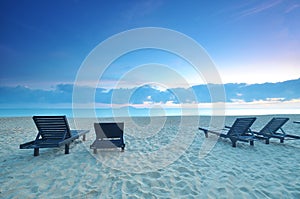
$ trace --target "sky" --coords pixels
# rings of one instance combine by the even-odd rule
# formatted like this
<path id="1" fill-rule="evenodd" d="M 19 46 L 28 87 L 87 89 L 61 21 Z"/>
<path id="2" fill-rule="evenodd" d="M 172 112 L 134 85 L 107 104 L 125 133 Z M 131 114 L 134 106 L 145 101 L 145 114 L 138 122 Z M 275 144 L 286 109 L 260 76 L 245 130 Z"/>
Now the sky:
<path id="1" fill-rule="evenodd" d="M 262 0 L 243 1 L 239 0 L 223 1 L 203 1 L 193 0 L 189 1 L 167 0 L 94 1 L 68 0 L 63 1 L 57 0 L 17 0 L 1 0 L 0 5 L 0 21 L 1 25 L 0 38 L 0 87 L 13 87 L 20 86 L 28 88 L 50 90 L 62 84 L 73 84 L 80 67 L 89 54 L 101 43 L 114 35 L 131 29 L 147 27 L 159 27 L 174 30 L 187 36 L 200 44 L 214 63 L 223 83 L 245 83 L 249 84 L 269 82 L 279 82 L 300 78 L 300 2 L 295 0 Z M 155 63 L 162 64 L 179 73 L 191 84 L 195 85 L 205 83 L 201 77 L 196 76 L 191 65 L 181 58 L 170 53 L 157 50 L 145 50 L 141 52 L 134 52 L 115 61 L 102 79 L 103 87 L 111 87 L 129 72 L 144 64 Z M 131 75 L 131 82 L 125 78 L 126 82 L 121 86 L 128 87 L 150 75 L 146 71 L 135 76 Z M 174 82 L 174 88 L 179 86 L 171 77 L 169 82 Z M 143 85 L 142 81 L 137 84 Z"/>

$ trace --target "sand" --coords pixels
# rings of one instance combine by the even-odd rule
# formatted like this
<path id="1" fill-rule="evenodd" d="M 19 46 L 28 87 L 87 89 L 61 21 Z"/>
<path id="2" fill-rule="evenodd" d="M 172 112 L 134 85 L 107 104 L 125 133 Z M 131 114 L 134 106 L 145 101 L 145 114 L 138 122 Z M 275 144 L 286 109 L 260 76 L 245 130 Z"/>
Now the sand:
<path id="1" fill-rule="evenodd" d="M 182 118 L 178 117 L 160 118 L 136 118 L 132 119 L 119 117 L 118 121 L 125 121 L 125 140 L 126 146 L 124 154 L 117 149 L 100 151 L 95 156 L 89 148 L 95 137 L 93 127 L 94 120 L 86 118 L 73 120 L 69 118 L 71 128 L 91 129 L 86 141 L 76 140 L 70 147 L 70 154 L 64 155 L 64 147 L 57 149 L 41 149 L 38 157 L 33 157 L 33 150 L 19 150 L 19 144 L 33 140 L 36 134 L 36 129 L 30 117 L 20 118 L 0 118 L 0 147 L 0 198 L 300 198 L 300 141 L 287 141 L 283 144 L 271 139 L 270 146 L 256 140 L 254 148 L 246 143 L 238 143 L 237 148 L 232 148 L 230 140 L 220 139 L 217 143 L 213 136 L 205 142 L 211 142 L 214 147 L 204 157 L 200 155 L 205 138 L 202 132 L 198 131 L 197 117 L 187 117 L 182 125 Z M 284 128 L 289 133 L 300 135 L 300 125 L 292 122 L 300 119 L 300 115 L 294 115 Z M 272 116 L 259 116 L 253 127 L 255 131 L 260 129 Z M 208 125 L 209 117 L 202 117 L 199 125 Z M 235 117 L 226 117 L 226 124 L 231 124 Z M 101 119 L 107 121 L 112 119 Z"/>

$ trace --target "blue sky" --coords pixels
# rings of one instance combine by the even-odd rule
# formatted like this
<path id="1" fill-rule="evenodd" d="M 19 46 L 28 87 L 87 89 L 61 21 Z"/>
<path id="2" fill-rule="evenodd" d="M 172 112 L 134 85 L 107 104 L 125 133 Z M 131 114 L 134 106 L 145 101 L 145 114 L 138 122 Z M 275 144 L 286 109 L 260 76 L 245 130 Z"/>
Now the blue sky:
<path id="1" fill-rule="evenodd" d="M 60 83 L 72 83 L 82 62 L 91 50 L 110 36 L 129 29 L 148 26 L 169 28 L 181 32 L 194 39 L 204 47 L 216 65 L 224 82 L 244 82 L 248 83 L 275 82 L 300 77 L 300 2 L 291 0 L 287 1 L 280 0 L 252 1 L 119 1 L 4 1 L 0 3 L 1 30 L 0 39 L 1 73 L 0 77 L 1 85 L 22 85 L 32 87 L 50 87 Z"/>
<path id="2" fill-rule="evenodd" d="M 300 78 L 300 2 L 295 0 L 261 0 L 243 1 L 238 0 L 226 1 L 179 1 L 175 0 L 113 1 L 50 0 L 46 1 L 31 0 L 27 1 L 1 0 L 0 5 L 1 30 L 0 35 L 0 86 L 5 87 L 22 86 L 35 89 L 51 90 L 62 84 L 73 84 L 77 73 L 83 61 L 97 45 L 113 35 L 133 28 L 150 27 L 161 27 L 171 29 L 183 33 L 198 42 L 207 52 L 215 64 L 224 83 L 249 83 L 277 82 Z M 156 52 L 146 51 L 122 58 L 113 64 L 116 70 L 107 71 L 105 86 L 113 85 L 121 76 L 125 70 L 130 70 L 138 64 L 157 62 L 167 65 L 183 74 L 185 79 L 191 79 L 193 84 L 200 84 L 204 82 L 193 75 L 193 71 L 185 61 L 165 52 Z M 119 66 L 120 72 L 116 72 Z M 133 77 L 132 81 L 137 81 Z"/>

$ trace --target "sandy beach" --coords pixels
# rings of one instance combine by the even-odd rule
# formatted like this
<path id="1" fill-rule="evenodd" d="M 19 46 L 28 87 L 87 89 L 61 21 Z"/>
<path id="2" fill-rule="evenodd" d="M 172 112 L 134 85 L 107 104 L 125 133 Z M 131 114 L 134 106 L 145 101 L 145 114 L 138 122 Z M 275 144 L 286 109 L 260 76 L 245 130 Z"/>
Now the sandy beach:
<path id="1" fill-rule="evenodd" d="M 260 141 L 256 141 L 253 147 L 246 143 L 238 143 L 237 148 L 232 148 L 230 140 L 220 139 L 216 142 L 213 136 L 206 141 L 215 143 L 212 149 L 205 157 L 200 156 L 201 147 L 205 140 L 203 133 L 198 130 L 199 125 L 207 126 L 210 117 L 200 117 L 199 124 L 195 123 L 197 117 L 186 118 L 188 122 L 181 124 L 182 118 L 178 117 L 158 118 L 121 118 L 117 120 L 125 122 L 125 142 L 126 146 L 124 154 L 118 150 L 100 150 L 96 155 L 88 148 L 95 138 L 93 126 L 94 119 L 84 118 L 75 120 L 68 118 L 72 128 L 90 129 L 90 131 L 85 142 L 80 139 L 70 145 L 70 154 L 64 155 L 64 147 L 57 149 L 41 149 L 38 157 L 33 157 L 33 150 L 19 150 L 19 144 L 35 139 L 37 131 L 31 117 L 18 117 L 6 118 L 2 117 L 0 121 L 1 146 L 0 157 L 0 198 L 300 198 L 300 141 L 286 141 L 282 145 L 275 138 L 267 145 Z M 290 120 L 284 127 L 287 133 L 300 135 L 300 125 L 292 122 L 300 119 L 300 115 L 289 115 Z M 253 126 L 253 130 L 258 130 L 273 116 L 259 116 Z M 236 117 L 226 117 L 226 124 L 230 125 Z M 183 132 L 186 136 L 182 140 L 178 140 L 178 135 Z M 157 128 L 154 124 L 163 125 Z M 108 118 L 101 121 L 111 121 Z"/>

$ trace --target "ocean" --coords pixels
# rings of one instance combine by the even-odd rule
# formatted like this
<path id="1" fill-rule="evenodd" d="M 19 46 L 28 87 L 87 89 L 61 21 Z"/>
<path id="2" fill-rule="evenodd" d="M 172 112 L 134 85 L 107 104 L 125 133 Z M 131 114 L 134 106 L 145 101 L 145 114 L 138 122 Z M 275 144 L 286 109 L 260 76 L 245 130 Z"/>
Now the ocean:
<path id="1" fill-rule="evenodd" d="M 182 109 L 178 108 L 152 108 L 154 109 L 146 108 L 123 107 L 124 108 L 107 108 L 85 109 L 59 108 L 0 108 L 0 117 L 20 117 L 38 115 L 65 115 L 68 117 L 80 117 L 85 118 L 94 117 L 98 117 L 102 118 L 107 117 L 127 117 L 148 116 L 166 116 L 189 115 L 199 115 L 200 112 L 203 115 L 211 115 L 211 109 L 202 109 L 200 110 L 189 108 Z"/>
<path id="2" fill-rule="evenodd" d="M 261 141 L 255 141 L 253 147 L 246 143 L 238 142 L 236 149 L 232 147 L 230 140 L 211 136 L 207 138 L 198 130 L 199 126 L 209 126 L 212 118 L 208 116 L 187 116 L 125 117 L 73 118 L 66 111 L 59 112 L 48 110 L 44 112 L 33 112 L 27 111 L 17 117 L 0 116 L 0 149 L 0 198 L 300 198 L 300 140 L 288 140 L 281 144 L 277 139 L 271 139 L 269 146 Z M 33 150 L 20 150 L 18 145 L 35 139 L 37 131 L 31 116 L 38 114 L 67 114 L 71 129 L 90 129 L 86 141 L 77 140 L 70 145 L 70 154 L 64 155 L 64 148 L 40 149 L 40 156 L 34 157 Z M 96 154 L 88 147 L 95 139 L 95 133 L 93 127 L 93 122 L 106 122 L 115 121 L 124 122 L 125 153 L 117 149 L 100 151 Z M 283 126 L 286 133 L 300 135 L 300 124 L 293 123 L 293 121 L 300 121 L 300 115 L 259 115 L 251 130 L 260 130 L 273 116 L 287 117 L 291 119 Z M 231 125 L 238 116 L 225 116 L 224 124 Z"/>
<path id="3" fill-rule="evenodd" d="M 211 107 L 203 108 L 203 107 L 198 109 L 194 108 L 172 108 L 160 107 L 156 106 L 158 107 L 146 108 L 127 107 L 115 108 L 101 108 L 89 109 L 81 108 L 77 109 L 67 108 L 4 108 L 0 108 L 0 117 L 23 117 L 37 115 L 65 115 L 68 117 L 75 117 L 88 118 L 95 117 L 99 118 L 116 117 L 138 117 L 143 116 L 147 117 L 160 116 L 195 116 L 200 115 L 204 116 L 217 115 L 227 115 L 231 116 L 246 115 L 266 115 L 287 114 L 289 115 L 294 114 L 298 114 L 300 110 L 293 108 L 294 109 L 280 108 L 276 109 L 260 108 L 234 108 L 228 107 L 224 110 L 217 110 L 217 113 L 213 111 Z"/>

